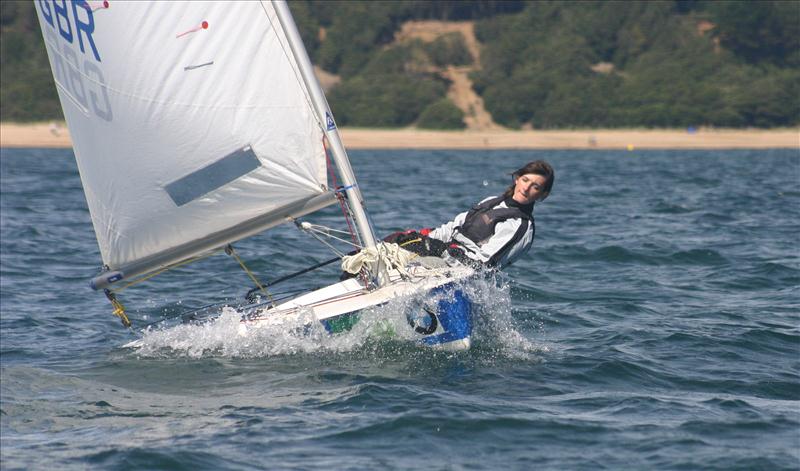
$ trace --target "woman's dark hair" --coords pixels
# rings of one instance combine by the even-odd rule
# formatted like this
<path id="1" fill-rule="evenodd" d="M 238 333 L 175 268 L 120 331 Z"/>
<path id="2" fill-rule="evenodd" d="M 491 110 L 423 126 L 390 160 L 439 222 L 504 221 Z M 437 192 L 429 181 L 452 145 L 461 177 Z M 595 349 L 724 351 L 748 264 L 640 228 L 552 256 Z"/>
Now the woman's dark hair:
<path id="1" fill-rule="evenodd" d="M 516 180 L 521 176 L 527 174 L 535 174 L 545 177 L 546 179 L 539 201 L 545 200 L 549 195 L 553 185 L 555 177 L 555 172 L 551 165 L 545 161 L 540 160 L 530 162 L 521 168 L 512 173 L 513 180 L 511 185 L 507 189 L 504 194 L 504 196 L 509 197 L 513 196 Z"/>

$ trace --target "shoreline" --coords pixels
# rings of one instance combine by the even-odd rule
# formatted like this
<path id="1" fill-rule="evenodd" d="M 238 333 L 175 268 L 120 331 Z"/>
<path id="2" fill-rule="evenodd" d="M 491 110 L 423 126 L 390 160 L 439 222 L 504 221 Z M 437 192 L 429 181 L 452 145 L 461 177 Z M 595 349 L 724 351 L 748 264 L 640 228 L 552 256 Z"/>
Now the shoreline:
<path id="1" fill-rule="evenodd" d="M 347 149 L 458 149 L 596 149 L 601 150 L 618 149 L 752 149 L 785 148 L 800 149 L 800 128 L 788 128 L 767 130 L 757 129 L 712 129 L 700 128 L 693 132 L 683 129 L 584 129 L 566 130 L 432 131 L 409 128 L 399 129 L 380 129 L 342 128 L 339 133 Z M 0 123 L 0 148 L 71 148 L 71 142 L 68 130 L 63 122 L 23 123 Z"/>

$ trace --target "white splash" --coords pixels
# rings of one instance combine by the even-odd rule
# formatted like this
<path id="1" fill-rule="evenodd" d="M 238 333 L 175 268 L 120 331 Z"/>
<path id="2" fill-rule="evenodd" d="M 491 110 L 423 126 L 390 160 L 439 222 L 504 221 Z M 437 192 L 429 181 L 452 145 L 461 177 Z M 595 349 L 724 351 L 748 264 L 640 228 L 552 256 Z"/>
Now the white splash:
<path id="1" fill-rule="evenodd" d="M 511 292 L 509 281 L 506 275 L 502 273 L 495 273 L 488 276 L 475 278 L 463 286 L 465 293 L 473 302 L 473 344 L 480 345 L 493 352 L 495 356 L 529 360 L 538 358 L 549 350 L 547 346 L 537 343 L 520 333 L 517 329 L 517 325 L 513 317 Z"/>
<path id="2" fill-rule="evenodd" d="M 241 314 L 231 307 L 224 307 L 219 316 L 204 323 L 185 324 L 159 329 L 144 330 L 141 340 L 135 342 L 134 354 L 147 357 L 182 356 L 193 358 L 214 357 L 252 358 L 281 355 L 343 353 L 357 350 L 369 343 L 398 342 L 414 346 L 419 338 L 407 321 L 407 313 L 420 309 L 421 304 L 439 301 L 424 294 L 416 296 L 397 298 L 384 305 L 360 312 L 360 321 L 349 331 L 330 335 L 315 318 L 310 310 L 291 323 L 248 329 L 242 329 Z M 512 304 L 509 285 L 501 274 L 471 279 L 459 287 L 473 303 L 473 345 L 495 357 L 499 356 L 515 359 L 532 359 L 548 349 L 527 338 L 516 330 L 511 308 Z M 453 296 L 451 292 L 434 296 Z"/>

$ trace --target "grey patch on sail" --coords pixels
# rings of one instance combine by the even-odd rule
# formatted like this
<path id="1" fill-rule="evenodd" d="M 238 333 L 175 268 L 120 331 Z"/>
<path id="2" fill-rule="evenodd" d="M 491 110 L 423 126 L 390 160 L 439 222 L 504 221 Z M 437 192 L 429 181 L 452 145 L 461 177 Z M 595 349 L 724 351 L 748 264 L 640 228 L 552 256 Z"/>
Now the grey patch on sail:
<path id="1" fill-rule="evenodd" d="M 209 66 L 214 64 L 214 61 L 210 61 L 208 62 L 196 65 L 192 65 L 184 67 L 184 70 L 187 71 L 197 69 L 202 67 Z"/>
<path id="2" fill-rule="evenodd" d="M 246 146 L 208 165 L 166 185 L 165 189 L 177 206 L 182 206 L 245 175 L 262 165 L 250 146 Z"/>

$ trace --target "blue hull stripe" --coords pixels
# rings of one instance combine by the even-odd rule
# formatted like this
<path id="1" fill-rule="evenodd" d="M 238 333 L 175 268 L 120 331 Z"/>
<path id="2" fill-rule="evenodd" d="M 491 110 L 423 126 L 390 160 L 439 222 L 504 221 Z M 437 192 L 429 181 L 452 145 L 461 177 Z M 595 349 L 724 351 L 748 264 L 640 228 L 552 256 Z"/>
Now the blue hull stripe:
<path id="1" fill-rule="evenodd" d="M 439 301 L 437 307 L 437 318 L 444 332 L 423 337 L 419 342 L 428 346 L 439 345 L 469 337 L 472 332 L 472 304 L 461 290 L 455 290 L 452 294 L 452 301 L 446 300 Z M 361 311 L 353 311 L 320 321 L 328 333 L 333 333 L 332 324 L 345 317 L 354 315 Z M 442 293 L 448 289 L 452 289 L 452 283 L 431 290 L 430 295 Z M 375 306 L 382 306 L 387 303 L 383 303 Z"/>

